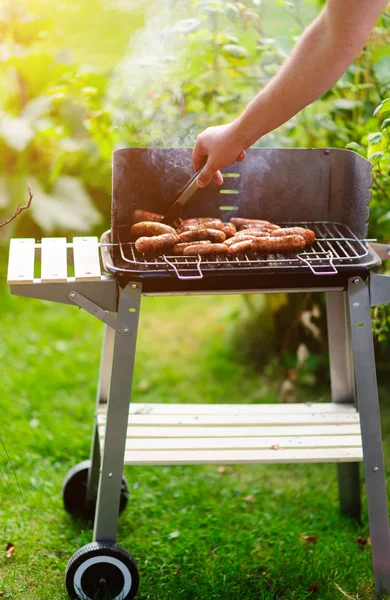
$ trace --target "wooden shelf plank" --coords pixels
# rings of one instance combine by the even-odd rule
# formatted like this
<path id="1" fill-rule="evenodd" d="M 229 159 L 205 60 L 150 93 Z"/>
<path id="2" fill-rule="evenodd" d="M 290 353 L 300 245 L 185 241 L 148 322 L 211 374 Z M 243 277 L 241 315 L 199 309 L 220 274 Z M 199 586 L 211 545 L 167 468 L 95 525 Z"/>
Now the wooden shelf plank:
<path id="1" fill-rule="evenodd" d="M 10 244 L 7 281 L 9 285 L 22 284 L 29 284 L 33 283 L 34 277 L 35 247 L 35 240 L 32 238 L 22 238 L 18 239 L 11 239 Z"/>
<path id="2" fill-rule="evenodd" d="M 99 255 L 98 238 L 93 236 L 89 237 L 77 237 L 73 238 L 73 245 L 74 267 L 75 277 L 76 281 L 100 281 L 101 277 L 101 272 Z"/>
<path id="3" fill-rule="evenodd" d="M 273 426 L 271 432 L 269 426 L 255 426 L 193 427 L 188 426 L 178 427 L 170 427 L 136 426 L 129 424 L 127 437 L 148 438 L 194 438 L 211 437 L 216 438 L 253 437 L 268 437 L 271 435 L 278 437 L 301 436 L 327 436 L 360 435 L 360 423 L 355 424 L 325 425 L 307 426 Z M 101 431 L 104 431 L 105 422 L 105 418 L 99 417 L 98 421 Z"/>
<path id="4" fill-rule="evenodd" d="M 130 414 L 137 414 L 173 415 L 195 415 L 226 414 L 232 415 L 239 414 L 279 414 L 334 413 L 357 412 L 352 403 L 289 403 L 283 404 L 279 403 L 271 404 L 180 404 L 154 403 L 140 403 L 132 402 L 130 405 Z"/>
<path id="5" fill-rule="evenodd" d="M 362 461 L 362 448 L 336 449 L 282 449 L 277 451 L 271 450 L 191 450 L 170 451 L 162 450 L 140 451 L 125 451 L 125 464 L 130 465 L 175 465 L 208 464 L 225 464 L 290 463 L 353 462 Z"/>
<path id="6" fill-rule="evenodd" d="M 62 283 L 67 281 L 67 245 L 66 238 L 43 238 L 41 242 L 41 283 Z"/>

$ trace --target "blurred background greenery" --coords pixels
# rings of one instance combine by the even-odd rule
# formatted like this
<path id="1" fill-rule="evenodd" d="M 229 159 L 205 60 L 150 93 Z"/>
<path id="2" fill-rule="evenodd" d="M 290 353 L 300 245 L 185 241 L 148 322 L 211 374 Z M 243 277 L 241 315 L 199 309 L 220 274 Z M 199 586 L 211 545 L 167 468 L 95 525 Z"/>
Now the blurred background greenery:
<path id="1" fill-rule="evenodd" d="M 0 231 L 0 241 L 6 245 L 10 236 L 73 235 L 81 232 L 99 234 L 110 226 L 111 152 L 116 148 L 130 146 L 191 146 L 197 134 L 209 125 L 231 121 L 276 72 L 303 31 L 324 4 L 321 0 L 254 0 L 232 1 L 110 0 L 48 3 L 44 0 L 4 0 L 0 8 L 0 221 L 11 215 L 19 203 L 27 199 L 27 181 L 31 184 L 35 198 L 30 210 Z M 390 153 L 389 149 L 390 115 L 390 7 L 378 22 L 365 49 L 334 88 L 279 129 L 265 136 L 258 144 L 262 146 L 349 148 L 369 158 L 374 165 L 369 237 L 390 242 Z M 323 304 L 309 296 L 297 299 L 279 295 L 247 299 L 236 317 L 238 332 L 245 331 L 245 354 L 258 365 L 268 363 L 269 349 L 279 358 L 267 368 L 283 369 L 288 380 L 314 383 L 326 365 Z M 389 347 L 389 318 L 386 308 L 376 311 L 376 340 L 386 352 Z M 266 313 L 272 317 L 267 335 L 269 345 L 259 357 L 258 335 Z M 294 315 L 286 335 L 281 336 L 277 324 Z"/>

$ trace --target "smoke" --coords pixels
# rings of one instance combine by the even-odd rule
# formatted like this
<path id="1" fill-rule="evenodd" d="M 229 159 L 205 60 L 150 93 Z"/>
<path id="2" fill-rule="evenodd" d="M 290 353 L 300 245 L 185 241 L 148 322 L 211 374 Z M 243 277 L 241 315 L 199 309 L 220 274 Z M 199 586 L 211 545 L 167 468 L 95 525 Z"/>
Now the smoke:
<path id="1" fill-rule="evenodd" d="M 132 36 L 125 56 L 115 71 L 108 94 L 109 102 L 113 117 L 114 126 L 118 128 L 125 145 L 160 147 L 188 147 L 193 145 L 196 134 L 193 115 L 189 118 L 185 113 L 183 95 L 183 84 L 188 76 L 183 54 L 188 49 L 189 35 L 198 30 L 201 24 L 189 1 L 156 0 L 147 5 L 146 25 Z"/>

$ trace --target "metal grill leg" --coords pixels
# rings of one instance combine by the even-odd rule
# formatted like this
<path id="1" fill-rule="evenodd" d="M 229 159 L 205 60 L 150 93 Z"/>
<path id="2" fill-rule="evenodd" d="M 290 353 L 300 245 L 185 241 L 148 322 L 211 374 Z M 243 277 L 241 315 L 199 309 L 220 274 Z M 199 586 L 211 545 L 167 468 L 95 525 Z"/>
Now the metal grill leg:
<path id="1" fill-rule="evenodd" d="M 111 374 L 112 362 L 114 346 L 115 333 L 113 329 L 105 324 L 98 384 L 96 402 L 96 408 L 91 446 L 90 458 L 91 462 L 91 468 L 88 475 L 87 490 L 87 501 L 92 501 L 96 499 L 98 486 L 100 465 L 101 461 L 97 418 L 99 406 L 107 403 Z"/>
<path id="2" fill-rule="evenodd" d="M 120 293 L 118 311 L 118 318 L 129 328 L 129 335 L 115 334 L 115 338 L 111 378 L 107 411 L 107 416 L 101 469 L 99 481 L 96 512 L 93 536 L 93 541 L 104 541 L 115 542 L 116 538 L 121 486 L 123 471 L 129 407 L 129 402 L 131 394 L 141 295 L 141 285 L 137 283 L 129 283 Z"/>
<path id="3" fill-rule="evenodd" d="M 354 402 L 356 398 L 350 328 L 348 310 L 348 299 L 347 292 L 326 292 L 326 298 L 328 338 L 330 367 L 332 402 Z M 358 462 L 342 463 L 337 464 L 340 511 L 347 516 L 360 520 L 361 514 L 361 500 L 360 467 Z"/>
<path id="4" fill-rule="evenodd" d="M 368 288 L 360 278 L 353 278 L 349 280 L 348 293 L 351 324 L 352 342 L 355 366 L 355 375 L 358 405 L 360 416 L 364 461 L 364 467 L 374 575 L 376 596 L 380 597 L 382 591 L 390 591 L 390 541 L 388 515 L 388 507 L 386 491 L 378 395 L 370 307 L 370 298 Z"/>

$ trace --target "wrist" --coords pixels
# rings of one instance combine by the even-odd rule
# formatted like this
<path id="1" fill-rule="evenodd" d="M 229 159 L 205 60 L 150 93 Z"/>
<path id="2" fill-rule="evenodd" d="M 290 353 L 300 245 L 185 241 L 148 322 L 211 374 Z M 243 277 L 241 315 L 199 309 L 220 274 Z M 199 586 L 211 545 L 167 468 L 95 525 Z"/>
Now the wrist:
<path id="1" fill-rule="evenodd" d="M 262 128 L 261 128 L 259 123 L 256 123 L 252 116 L 246 114 L 245 110 L 233 123 L 236 137 L 239 143 L 242 147 L 244 149 L 248 148 L 254 144 L 263 134 Z"/>

